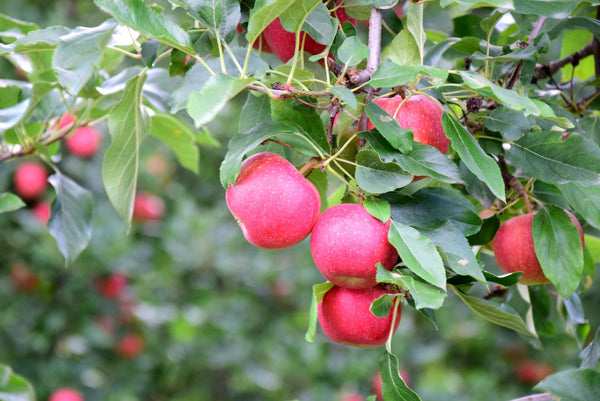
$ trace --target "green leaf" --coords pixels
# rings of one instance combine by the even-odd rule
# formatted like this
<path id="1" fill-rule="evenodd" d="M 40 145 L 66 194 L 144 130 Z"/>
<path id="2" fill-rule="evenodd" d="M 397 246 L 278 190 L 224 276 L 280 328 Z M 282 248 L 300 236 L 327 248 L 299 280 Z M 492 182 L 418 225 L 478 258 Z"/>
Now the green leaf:
<path id="1" fill-rule="evenodd" d="M 391 60 L 385 59 L 380 65 L 370 81 L 370 84 L 374 86 L 385 87 L 392 87 L 404 83 L 412 82 L 419 74 L 430 78 L 431 83 L 435 86 L 445 83 L 448 77 L 448 71 L 434 67 L 419 65 L 401 65 L 393 63 Z"/>
<path id="2" fill-rule="evenodd" d="M 550 375 L 535 386 L 534 389 L 547 391 L 558 397 L 563 401 L 590 401 L 600 399 L 600 372 L 590 369 L 570 369 Z"/>
<path id="3" fill-rule="evenodd" d="M 225 42 L 230 42 L 236 33 L 236 27 L 241 15 L 239 2 L 235 0 L 184 0 L 197 14 L 195 15 L 203 24 L 214 32 L 218 30 L 219 36 L 225 40 Z"/>
<path id="4" fill-rule="evenodd" d="M 414 228 L 392 220 L 388 236 L 389 242 L 397 249 L 399 254 L 403 261 L 410 270 L 424 280 L 440 288 L 445 289 L 446 283 L 446 278 L 444 266 L 441 258 L 432 242 L 426 237 Z"/>
<path id="5" fill-rule="evenodd" d="M 117 25 L 115 21 L 108 20 L 97 27 L 91 28 L 79 27 L 73 30 L 68 34 L 61 37 L 53 56 L 52 65 L 57 77 L 59 84 L 67 90 L 71 95 L 77 95 L 91 77 L 102 60 L 104 50 L 111 36 L 113 31 Z"/>
<path id="6" fill-rule="evenodd" d="M 309 36 L 319 43 L 325 45 L 329 45 L 335 37 L 338 26 L 337 21 L 331 17 L 328 9 L 324 3 L 318 3 L 316 7 L 312 10 L 306 19 L 302 27 L 302 30 L 307 32 Z M 293 12 L 291 8 L 288 12 Z"/>
<path id="7" fill-rule="evenodd" d="M 375 151 L 368 149 L 364 149 L 357 154 L 356 159 L 357 166 L 355 176 L 357 182 L 360 187 L 367 192 L 376 194 L 390 192 L 398 188 L 405 186 L 414 180 L 412 175 L 402 170 L 397 164 L 391 163 L 386 163 L 381 161 L 379 156 Z"/>
<path id="8" fill-rule="evenodd" d="M 421 61 L 420 56 L 420 52 L 418 46 L 410 32 L 406 29 L 403 29 L 400 33 L 395 36 L 390 44 L 385 49 L 383 53 L 384 57 L 388 57 L 393 62 L 400 65 L 420 65 Z"/>
<path id="9" fill-rule="evenodd" d="M 600 229 L 600 187 L 596 186 L 587 186 L 577 183 L 568 183 L 558 186 L 561 192 L 575 210 L 578 213 L 590 224 L 596 229 Z"/>
<path id="10" fill-rule="evenodd" d="M 505 286 L 512 286 L 516 284 L 520 279 L 522 275 L 522 272 L 516 272 L 508 274 L 497 276 L 484 270 L 484 275 L 487 281 L 499 284 Z"/>
<path id="11" fill-rule="evenodd" d="M 356 36 L 353 36 L 346 38 L 338 50 L 338 56 L 341 62 L 347 65 L 357 65 L 361 61 L 369 57 L 369 50 L 367 46 Z"/>
<path id="12" fill-rule="evenodd" d="M 18 31 L 23 34 L 26 34 L 32 31 L 39 29 L 38 25 L 34 23 L 20 20 L 5 14 L 0 14 L 0 32 L 4 33 L 10 31 Z"/>
<path id="13" fill-rule="evenodd" d="M 546 16 L 558 19 L 565 19 L 569 17 L 571 13 L 580 2 L 569 0 L 513 0 L 515 10 L 519 13 L 524 14 L 532 14 L 538 16 Z"/>
<path id="14" fill-rule="evenodd" d="M 67 265 L 74 261 L 77 257 L 87 246 L 91 238 L 92 230 L 91 226 L 92 214 L 92 207 L 93 203 L 91 194 L 85 189 L 69 178 L 60 173 L 49 176 L 48 180 L 55 189 L 56 197 L 51 206 L 51 215 L 48 224 L 48 229 L 51 235 L 56 239 L 59 249 L 65 258 Z"/>
<path id="15" fill-rule="evenodd" d="M 199 151 L 195 141 L 195 133 L 191 127 L 176 117 L 167 113 L 158 112 L 151 117 L 151 123 L 150 134 L 155 137 L 164 142 L 172 149 L 181 165 L 186 168 L 198 174 L 199 172 Z"/>
<path id="16" fill-rule="evenodd" d="M 140 143 L 143 135 L 147 134 L 150 128 L 148 116 L 142 108 L 142 88 L 147 76 L 144 74 L 131 78 L 127 83 L 121 100 L 112 107 L 109 115 L 108 124 L 111 137 L 111 145 L 106 151 L 102 167 L 102 174 L 107 194 L 117 212 L 129 227 L 131 218 L 138 176 Z"/>
<path id="17" fill-rule="evenodd" d="M 11 212 L 25 207 L 25 204 L 17 195 L 8 192 L 0 194 L 0 213 Z"/>
<path id="18" fill-rule="evenodd" d="M 196 126 L 199 127 L 209 122 L 224 108 L 228 101 L 242 91 L 253 79 L 251 78 L 241 79 L 237 79 L 222 73 L 218 73 L 210 77 L 200 92 L 192 92 L 188 99 L 187 108 L 188 113 L 194 120 Z"/>
<path id="19" fill-rule="evenodd" d="M 406 9 L 406 26 L 408 31 L 411 35 L 418 50 L 419 65 L 423 64 L 425 41 L 426 39 L 423 24 L 423 4 L 416 4 L 408 1 Z"/>
<path id="20" fill-rule="evenodd" d="M 46 51 L 54 50 L 60 41 L 61 37 L 71 32 L 71 29 L 61 26 L 55 26 L 30 32 L 25 36 L 20 38 L 13 43 L 14 48 L 12 49 L 17 53 L 24 53 Z"/>
<path id="21" fill-rule="evenodd" d="M 402 128 L 399 122 L 384 109 L 374 102 L 370 102 L 366 104 L 365 109 L 367 115 L 369 119 L 385 139 L 395 148 L 400 150 L 405 153 L 412 150 L 414 141 L 413 138 L 412 130 Z"/>
<path id="22" fill-rule="evenodd" d="M 580 358 L 582 359 L 581 368 L 584 368 L 598 370 L 600 359 L 600 326 L 597 330 L 593 340 L 582 350 L 580 354 Z"/>
<path id="23" fill-rule="evenodd" d="M 298 132 L 305 132 L 313 142 L 317 144 L 321 152 L 325 153 L 324 149 L 329 149 L 329 145 L 322 121 L 314 108 L 303 103 L 295 99 L 271 99 L 271 119 L 279 121 L 293 124 L 298 128 Z"/>
<path id="24" fill-rule="evenodd" d="M 555 206 L 547 205 L 534 215 L 532 225 L 532 232 L 536 254 L 545 275 L 556 287 L 560 295 L 567 299 L 576 290 L 581 278 L 583 267 L 583 251 L 579 232 L 565 211 Z"/>
<path id="25" fill-rule="evenodd" d="M 395 301 L 401 294 L 383 294 L 378 298 L 373 301 L 370 307 L 370 312 L 375 316 L 380 318 L 388 316 L 392 312 L 390 310 L 393 306 Z M 400 300 L 397 301 L 400 302 Z"/>
<path id="26" fill-rule="evenodd" d="M 358 107 L 358 103 L 356 97 L 352 91 L 345 87 L 339 86 L 335 86 L 328 89 L 330 93 L 331 93 L 348 106 L 352 109 L 356 109 Z"/>
<path id="27" fill-rule="evenodd" d="M 307 331 L 305 335 L 306 341 L 310 342 L 314 342 L 314 337 L 315 337 L 318 319 L 318 304 L 321 302 L 327 291 L 331 289 L 335 284 L 327 282 L 313 285 L 313 289 L 309 314 L 309 322 Z"/>
<path id="28" fill-rule="evenodd" d="M 587 185 L 600 185 L 600 148 L 592 141 L 578 134 L 574 133 L 564 138 L 560 132 L 545 131 L 543 132 L 530 132 L 524 137 L 512 145 L 507 154 L 510 162 L 522 169 L 525 174 L 551 184 L 562 185 L 572 181 Z"/>
<path id="29" fill-rule="evenodd" d="M 0 364 L 0 400 L 5 401 L 35 401 L 36 399 L 34 390 L 30 383 L 22 377 L 15 374 L 9 366 Z"/>
<path id="30" fill-rule="evenodd" d="M 119 22 L 144 34 L 159 40 L 168 45 L 179 49 L 190 55 L 195 54 L 188 33 L 177 24 L 146 5 L 144 0 L 94 0 L 95 4 L 103 10 L 109 13 Z"/>
<path id="31" fill-rule="evenodd" d="M 388 221 L 391 217 L 391 208 L 389 203 L 385 200 L 370 198 L 368 198 L 363 201 L 363 205 L 368 212 L 374 217 L 378 219 L 384 223 Z"/>
<path id="32" fill-rule="evenodd" d="M 449 284 L 449 286 L 459 297 L 463 302 L 477 314 L 487 320 L 493 323 L 513 330 L 524 335 L 536 337 L 534 333 L 530 332 L 524 320 L 511 309 L 504 305 L 502 309 L 494 303 L 471 296 L 460 291 L 455 287 Z"/>
<path id="33" fill-rule="evenodd" d="M 474 8 L 485 7 L 506 8 L 513 9 L 513 0 L 441 0 L 440 3 L 443 8 L 451 4 L 457 4 L 461 9 L 466 10 Z"/>
<path id="34" fill-rule="evenodd" d="M 411 297 L 414 302 L 415 309 L 422 309 L 426 308 L 433 309 L 438 309 L 442 306 L 447 294 L 439 289 L 431 286 L 418 280 L 411 276 L 403 275 L 397 271 L 388 271 L 379 263 L 378 267 L 376 279 L 378 283 L 388 283 L 396 285 L 409 292 Z"/>
<path id="35" fill-rule="evenodd" d="M 14 106 L 4 109 L 0 109 L 0 133 L 1 133 L 15 126 L 25 115 L 28 110 L 31 103 L 31 99 L 27 99 Z"/>
<path id="36" fill-rule="evenodd" d="M 530 130 L 533 126 L 533 122 L 524 116 L 522 112 L 518 112 L 508 108 L 501 106 L 492 111 L 483 121 L 485 127 L 493 131 L 501 133 L 504 138 L 511 140 L 517 140 L 524 136 L 526 132 Z"/>
<path id="37" fill-rule="evenodd" d="M 382 358 L 379 365 L 382 376 L 382 395 L 386 401 L 421 401 L 418 395 L 409 388 L 404 381 L 399 373 L 398 360 L 392 353 L 386 351 L 386 352 Z"/>
<path id="38" fill-rule="evenodd" d="M 447 136 L 450 138 L 453 149 L 456 150 L 466 167 L 488 185 L 493 194 L 502 200 L 505 200 L 505 187 L 500 170 L 494 159 L 485 153 L 478 143 L 469 133 L 466 129 L 445 112 L 442 117 L 442 124 Z"/>
<path id="39" fill-rule="evenodd" d="M 252 91 L 248 91 L 247 99 L 241 110 L 239 118 L 239 132 L 245 132 L 250 130 L 262 121 L 270 119 L 271 115 L 270 98 L 266 95 L 255 95 Z"/>
<path id="40" fill-rule="evenodd" d="M 444 225 L 434 229 L 421 229 L 422 234 L 426 236 L 439 248 L 443 249 L 442 256 L 446 260 L 449 267 L 459 275 L 467 275 L 472 277 L 483 283 L 486 281 L 481 268 L 469 243 L 462 232 L 456 228 L 455 224 L 448 220 Z"/>
<path id="41" fill-rule="evenodd" d="M 274 20 L 284 13 L 287 10 L 291 8 L 295 11 L 295 7 L 299 7 L 305 10 L 311 10 L 319 4 L 320 0 L 257 0 L 249 21 L 247 38 L 250 43 L 254 43 L 254 42 L 265 28 Z"/>

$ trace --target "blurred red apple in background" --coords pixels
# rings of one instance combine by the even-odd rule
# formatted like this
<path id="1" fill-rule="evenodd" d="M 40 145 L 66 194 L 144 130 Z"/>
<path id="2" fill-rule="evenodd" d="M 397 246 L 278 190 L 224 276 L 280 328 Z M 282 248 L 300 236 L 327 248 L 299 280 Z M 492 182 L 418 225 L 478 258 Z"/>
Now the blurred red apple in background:
<path id="1" fill-rule="evenodd" d="M 51 207 L 51 203 L 48 201 L 42 201 L 35 204 L 31 209 L 33 214 L 40 223 L 46 225 L 50 217 Z"/>
<path id="2" fill-rule="evenodd" d="M 98 291 L 100 295 L 108 299 L 116 299 L 120 297 L 120 296 L 127 287 L 127 277 L 120 273 L 112 273 L 106 277 L 99 280 L 98 285 Z"/>
<path id="3" fill-rule="evenodd" d="M 268 249 L 280 249 L 290 247 L 298 243 L 308 236 L 320 212 L 321 205 L 320 196 L 315 186 L 298 172 L 291 163 L 279 155 L 267 152 L 252 155 L 242 163 L 241 170 L 235 182 L 226 192 L 226 202 L 232 214 L 240 226 L 246 239 L 255 246 Z"/>
<path id="4" fill-rule="evenodd" d="M 60 388 L 53 392 L 48 401 L 84 401 L 84 399 L 80 392 L 72 388 L 64 387 L 65 388 Z"/>
<path id="5" fill-rule="evenodd" d="M 142 338 L 139 334 L 133 333 L 129 333 L 121 337 L 116 345 L 115 350 L 119 356 L 125 359 L 133 359 L 140 355 L 143 351 L 144 347 L 144 342 Z"/>
<path id="6" fill-rule="evenodd" d="M 381 318 L 375 316 L 371 313 L 370 308 L 372 302 L 387 292 L 378 286 L 367 289 L 349 289 L 334 285 L 324 296 L 318 307 L 318 320 L 325 334 L 332 340 L 339 343 L 365 348 L 373 348 L 383 345 L 390 334 L 392 325 L 393 313 Z M 401 316 L 401 305 L 399 305 L 393 332 L 397 329 Z"/>
<path id="7" fill-rule="evenodd" d="M 23 292 L 32 292 L 36 290 L 39 286 L 39 278 L 37 274 L 29 269 L 25 264 L 21 263 L 17 263 L 11 266 L 10 277 L 13 285 L 18 291 Z"/>
<path id="8" fill-rule="evenodd" d="M 82 158 L 90 158 L 94 156 L 100 145 L 100 134 L 94 127 L 82 126 L 74 131 L 65 141 L 66 149 L 72 154 Z"/>
<path id="9" fill-rule="evenodd" d="M 155 221 L 163 218 L 165 210 L 165 204 L 161 198 L 143 191 L 136 194 L 134 201 L 133 213 L 132 218 L 136 221 L 142 223 L 148 221 Z"/>
<path id="10" fill-rule="evenodd" d="M 44 192 L 48 186 L 47 181 L 48 175 L 44 166 L 36 162 L 23 162 L 16 168 L 13 179 L 15 191 L 21 198 L 27 201 L 31 201 L 40 197 Z"/>
<path id="11" fill-rule="evenodd" d="M 525 360 L 520 363 L 517 367 L 516 371 L 518 380 L 522 383 L 526 385 L 534 385 L 553 373 L 554 373 L 554 369 L 549 364 L 530 360 Z"/>
<path id="12" fill-rule="evenodd" d="M 397 250 L 388 241 L 389 222 L 385 224 L 370 215 L 362 205 L 356 204 L 339 204 L 328 209 L 319 217 L 313 229 L 311 237 L 311 251 L 315 264 L 326 279 L 337 285 L 348 288 L 370 288 L 377 284 L 375 277 L 377 269 L 376 264 L 380 262 L 389 271 L 395 264 L 398 258 Z"/>

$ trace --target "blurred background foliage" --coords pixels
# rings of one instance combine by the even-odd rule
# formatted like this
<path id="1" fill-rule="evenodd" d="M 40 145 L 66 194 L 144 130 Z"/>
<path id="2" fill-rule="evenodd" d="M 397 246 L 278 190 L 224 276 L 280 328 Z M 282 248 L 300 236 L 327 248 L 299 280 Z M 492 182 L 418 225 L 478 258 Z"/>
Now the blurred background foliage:
<path id="1" fill-rule="evenodd" d="M 0 360 L 32 383 L 40 400 L 45 400 L 56 387 L 67 386 L 79 389 L 87 401 L 288 400 L 340 400 L 351 391 L 370 396 L 381 350 L 359 349 L 333 344 L 320 332 L 315 344 L 304 341 L 312 285 L 323 281 L 310 256 L 308 240 L 289 250 L 263 251 L 248 244 L 226 208 L 223 189 L 218 182 L 218 167 L 225 154 L 225 147 L 202 148 L 199 176 L 182 168 L 164 144 L 149 137 L 143 141 L 139 189 L 161 196 L 167 207 L 163 220 L 135 224 L 129 233 L 107 199 L 100 177 L 102 151 L 90 160 L 79 159 L 64 152 L 59 167 L 94 194 L 93 241 L 80 257 L 68 269 L 45 225 L 27 208 L 0 216 Z M 393 346 L 410 383 L 425 400 L 507 400 L 532 393 L 531 388 L 541 377 L 523 375 L 526 366 L 543 367 L 548 372 L 579 366 L 577 342 L 570 334 L 563 332 L 536 342 L 484 321 L 451 295 L 438 316 L 438 329 L 412 309 L 406 307 Z M 0 12 L 45 26 L 58 25 L 95 25 L 106 18 L 90 1 L 65 0 L 2 1 Z M 238 129 L 238 115 L 245 98 L 235 99 L 208 129 L 223 145 Z M 127 290 L 115 300 L 102 296 L 98 290 L 99 281 L 114 272 L 127 276 Z M 596 285 L 580 298 L 593 331 L 600 323 L 600 294 Z M 124 357 L 116 349 L 121 337 L 133 333 L 142 338 L 143 350 L 138 356 Z M 14 168 L 24 160 L 14 160 L 0 164 L 0 190 L 10 189 Z M 14 270 L 29 273 L 38 284 L 30 287 L 17 285 Z M 16 79 L 12 65 L 0 64 L 0 79 Z M 428 14 L 429 22 L 450 25 L 445 13 Z M 104 148 L 109 144 L 106 125 L 100 125 Z M 519 294 L 512 288 L 508 294 L 518 305 Z M 492 256 L 485 258 L 486 267 L 494 264 Z M 48 190 L 48 200 L 55 196 Z"/>

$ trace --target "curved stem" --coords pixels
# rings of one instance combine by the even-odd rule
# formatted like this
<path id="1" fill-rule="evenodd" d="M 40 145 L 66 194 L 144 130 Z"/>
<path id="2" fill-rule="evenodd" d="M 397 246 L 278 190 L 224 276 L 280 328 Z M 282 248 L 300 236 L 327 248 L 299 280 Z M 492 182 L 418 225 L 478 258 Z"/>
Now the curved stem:
<path id="1" fill-rule="evenodd" d="M 394 331 L 396 321 L 398 316 L 398 311 L 400 303 L 400 297 L 396 296 L 394 300 L 392 321 L 388 338 L 386 342 L 386 347 L 387 351 L 391 353 L 392 352 L 392 348 L 391 344 L 393 335 L 395 331 L 395 329 Z"/>

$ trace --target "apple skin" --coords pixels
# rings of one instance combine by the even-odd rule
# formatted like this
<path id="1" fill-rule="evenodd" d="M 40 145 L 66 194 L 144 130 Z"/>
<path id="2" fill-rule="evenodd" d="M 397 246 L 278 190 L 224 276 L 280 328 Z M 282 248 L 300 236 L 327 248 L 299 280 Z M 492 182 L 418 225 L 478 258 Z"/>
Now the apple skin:
<path id="1" fill-rule="evenodd" d="M 47 181 L 48 175 L 44 166 L 36 162 L 25 162 L 16 167 L 13 180 L 15 191 L 21 198 L 27 201 L 32 201 L 40 197 L 46 189 L 48 185 Z"/>
<path id="2" fill-rule="evenodd" d="M 265 53 L 273 53 L 266 41 L 263 34 L 261 34 L 255 41 L 253 44 L 253 48 L 257 50 L 260 50 Z M 236 29 L 237 33 L 241 35 L 242 34 L 244 33 L 244 30 L 240 23 L 238 23 Z"/>
<path id="3" fill-rule="evenodd" d="M 242 163 L 241 170 L 235 182 L 226 192 L 226 203 L 232 214 L 237 221 L 246 239 L 252 244 L 258 247 L 268 249 L 281 249 L 291 247 L 306 238 L 311 231 L 319 215 L 321 206 L 320 196 L 315 186 L 300 174 L 292 164 L 282 157 L 274 153 L 264 152 L 253 155 Z"/>
<path id="4" fill-rule="evenodd" d="M 412 130 L 414 140 L 423 144 L 433 146 L 446 155 L 450 145 L 450 141 L 447 137 L 442 125 L 441 121 L 443 113 L 441 104 L 436 100 L 423 95 L 411 95 L 402 105 L 402 98 L 399 96 L 375 99 L 374 102 L 385 110 L 392 116 L 396 118 L 402 128 Z M 369 121 L 367 125 L 367 129 L 373 129 L 374 125 Z"/>
<path id="5" fill-rule="evenodd" d="M 108 276 L 100 280 L 97 285 L 98 293 L 103 297 L 109 299 L 118 299 L 121 295 L 127 288 L 127 277 L 120 273 L 113 273 Z"/>
<path id="6" fill-rule="evenodd" d="M 529 385 L 534 385 L 538 383 L 548 376 L 554 373 L 554 369 L 549 364 L 533 361 L 528 359 L 523 361 L 517 366 L 516 370 L 517 378 L 522 384 Z"/>
<path id="7" fill-rule="evenodd" d="M 49 220 L 51 211 L 51 205 L 49 201 L 41 201 L 32 206 L 31 212 L 35 217 L 41 224 L 46 225 Z"/>
<path id="8" fill-rule="evenodd" d="M 72 388 L 64 387 L 65 388 L 60 388 L 54 391 L 50 397 L 48 401 L 84 401 L 84 399 L 80 392 Z"/>
<path id="9" fill-rule="evenodd" d="M 545 284 L 551 281 L 545 277 L 535 252 L 532 231 L 532 223 L 535 212 L 514 217 L 504 222 L 500 227 L 496 233 L 493 242 L 493 247 L 496 260 L 500 268 L 506 273 L 510 273 L 518 271 L 524 271 L 519 283 L 527 285 Z M 579 231 L 582 244 L 584 247 L 584 239 L 582 227 L 573 214 L 567 211 L 567 213 Z"/>
<path id="10" fill-rule="evenodd" d="M 294 56 L 296 37 L 295 33 L 285 30 L 282 25 L 279 18 L 277 18 L 266 27 L 262 34 L 269 48 L 282 62 L 286 62 Z M 301 44 L 304 40 L 304 51 L 305 51 L 313 55 L 320 53 L 327 47 L 317 42 L 304 32 L 301 32 Z"/>
<path id="11" fill-rule="evenodd" d="M 165 210 L 165 205 L 162 199 L 147 192 L 142 191 L 136 194 L 134 201 L 133 213 L 132 216 L 133 220 L 141 223 L 149 221 L 156 221 L 163 218 Z"/>
<path id="12" fill-rule="evenodd" d="M 326 279 L 339 286 L 347 288 L 362 289 L 373 287 L 377 284 L 376 279 L 377 263 L 381 262 L 386 269 L 391 270 L 397 262 L 398 254 L 396 250 L 388 241 L 388 233 L 391 222 L 383 223 L 369 214 L 363 206 L 358 204 L 340 204 L 329 208 L 318 218 L 311 235 L 311 252 L 316 266 Z"/>
<path id="13" fill-rule="evenodd" d="M 331 340 L 342 344 L 365 348 L 376 348 L 386 343 L 392 325 L 393 313 L 381 318 L 374 316 L 370 310 L 371 302 L 388 292 L 378 286 L 366 289 L 349 289 L 334 285 L 324 296 L 318 307 L 318 319 L 322 329 Z M 396 330 L 400 321 L 401 313 L 401 304 L 399 304 L 394 330 Z"/>
<path id="14" fill-rule="evenodd" d="M 83 158 L 90 158 L 94 156 L 100 146 L 100 133 L 93 127 L 83 126 L 75 130 L 75 132 L 65 140 L 66 147 L 71 154 Z"/>
<path id="15" fill-rule="evenodd" d="M 121 337 L 115 346 L 115 350 L 120 357 L 124 359 L 133 359 L 140 355 L 143 351 L 144 347 L 144 342 L 142 338 L 139 334 L 132 333 L 128 333 Z"/>

